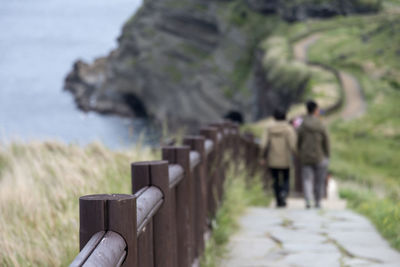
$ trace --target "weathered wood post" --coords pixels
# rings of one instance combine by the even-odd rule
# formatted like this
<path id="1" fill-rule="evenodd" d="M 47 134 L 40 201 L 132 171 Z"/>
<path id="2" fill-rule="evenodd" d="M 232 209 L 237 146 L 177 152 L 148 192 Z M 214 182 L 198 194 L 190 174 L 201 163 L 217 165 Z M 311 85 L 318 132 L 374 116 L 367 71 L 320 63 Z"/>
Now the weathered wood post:
<path id="1" fill-rule="evenodd" d="M 221 123 L 221 124 L 223 135 L 221 153 L 221 162 L 220 164 L 222 168 L 221 169 L 222 174 L 221 177 L 222 177 L 220 187 L 220 195 L 219 197 L 221 202 L 222 202 L 224 190 L 224 185 L 227 174 L 229 168 L 230 158 L 228 158 L 232 156 L 231 149 L 230 144 L 231 146 L 231 137 L 228 124 L 230 124 L 226 122 Z"/>
<path id="2" fill-rule="evenodd" d="M 91 237 L 97 232 L 110 230 L 120 234 L 125 240 L 127 247 L 127 254 L 122 266 L 131 267 L 137 267 L 137 236 L 136 197 L 132 195 L 117 194 L 109 195 L 101 195 L 91 195 L 80 197 L 79 201 L 80 213 L 80 249 L 82 250 Z"/>
<path id="3" fill-rule="evenodd" d="M 213 150 L 207 157 L 206 175 L 207 197 L 206 202 L 207 200 L 207 215 L 209 219 L 215 216 L 217 203 L 218 203 L 218 195 L 217 181 L 218 177 L 216 157 L 218 154 L 218 136 L 217 138 L 218 130 L 214 127 L 205 127 L 200 130 L 200 134 L 211 140 L 213 143 Z"/>
<path id="4" fill-rule="evenodd" d="M 153 224 L 151 219 L 150 222 L 143 228 L 141 232 L 138 232 L 138 252 L 137 256 L 138 260 L 138 266 L 143 267 L 154 267 L 153 240 Z M 148 165 L 145 163 L 138 162 L 131 165 L 132 185 L 132 193 L 137 195 L 139 198 L 140 194 L 135 194 L 141 189 L 149 186 L 150 182 L 150 171 Z"/>
<path id="5" fill-rule="evenodd" d="M 172 201 L 169 186 L 168 165 L 168 161 L 150 161 L 148 162 L 139 162 L 131 164 L 132 176 L 132 193 L 138 193 L 142 189 L 148 186 L 154 186 L 160 189 L 163 194 L 163 204 L 154 216 L 152 221 L 139 236 L 139 252 L 138 256 L 139 262 L 139 266 L 174 267 L 174 249 L 172 245 L 172 230 L 174 226 L 171 219 Z"/>
<path id="6" fill-rule="evenodd" d="M 231 132 L 232 144 L 232 151 L 233 155 L 232 156 L 236 164 L 239 162 L 240 150 L 239 130 L 239 126 L 238 125 L 234 123 L 230 123 L 230 125 L 229 127 Z"/>
<path id="7" fill-rule="evenodd" d="M 204 252 L 204 234 L 206 227 L 206 211 L 207 189 L 205 173 L 206 163 L 207 165 L 205 150 L 205 138 L 202 136 L 190 136 L 184 138 L 184 144 L 190 146 L 192 150 L 198 152 L 200 157 L 200 161 L 198 165 L 193 171 L 193 182 L 195 194 L 194 212 L 195 240 L 195 256 L 198 257 Z"/>
<path id="8" fill-rule="evenodd" d="M 228 152 L 229 150 L 229 154 L 232 158 L 233 157 L 234 143 L 233 137 L 232 128 L 233 123 L 230 121 L 225 121 L 223 125 L 224 127 L 224 133 L 226 137 L 226 147 Z"/>
<path id="9" fill-rule="evenodd" d="M 168 160 L 170 164 L 177 164 L 181 165 L 184 171 L 184 177 L 180 183 L 176 186 L 175 199 L 176 220 L 177 236 L 177 262 L 179 267 L 184 267 L 191 266 L 193 250 L 193 242 L 191 238 L 191 225 L 190 211 L 189 209 L 191 205 L 190 200 L 190 161 L 189 156 L 190 150 L 190 146 L 182 146 L 178 147 L 162 147 L 162 156 L 163 160 Z"/>
<path id="10" fill-rule="evenodd" d="M 218 206 L 221 202 L 223 193 L 223 186 L 225 179 L 226 168 L 227 168 L 225 160 L 226 142 L 226 137 L 224 131 L 224 124 L 223 122 L 221 123 L 212 123 L 211 126 L 217 128 L 218 130 L 217 136 L 218 136 L 217 140 L 218 140 L 217 144 L 218 148 L 218 153 L 216 156 L 217 175 L 216 184 L 218 194 Z"/>

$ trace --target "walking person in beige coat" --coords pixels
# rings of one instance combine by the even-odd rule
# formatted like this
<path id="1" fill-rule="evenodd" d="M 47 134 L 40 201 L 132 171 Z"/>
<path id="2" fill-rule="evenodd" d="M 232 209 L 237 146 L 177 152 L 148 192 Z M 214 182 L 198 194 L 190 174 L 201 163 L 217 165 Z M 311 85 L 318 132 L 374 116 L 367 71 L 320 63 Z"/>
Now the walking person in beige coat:
<path id="1" fill-rule="evenodd" d="M 296 135 L 293 128 L 286 120 L 286 113 L 281 110 L 275 110 L 274 115 L 275 123 L 267 128 L 266 135 L 266 146 L 264 154 L 272 177 L 273 177 L 273 185 L 277 206 L 278 207 L 282 207 L 286 206 L 286 198 L 289 192 L 289 172 L 292 156 L 296 149 Z"/>
<path id="2" fill-rule="evenodd" d="M 302 168 L 302 174 L 304 195 L 306 203 L 306 208 L 310 208 L 314 192 L 315 207 L 320 208 L 321 199 L 324 195 L 325 191 L 325 181 L 327 174 L 327 168 L 329 163 L 330 147 L 328 134 L 326 128 L 319 118 L 319 108 L 316 102 L 312 101 L 308 101 L 306 104 L 308 115 L 304 117 L 304 119 L 298 131 L 298 150 Z"/>

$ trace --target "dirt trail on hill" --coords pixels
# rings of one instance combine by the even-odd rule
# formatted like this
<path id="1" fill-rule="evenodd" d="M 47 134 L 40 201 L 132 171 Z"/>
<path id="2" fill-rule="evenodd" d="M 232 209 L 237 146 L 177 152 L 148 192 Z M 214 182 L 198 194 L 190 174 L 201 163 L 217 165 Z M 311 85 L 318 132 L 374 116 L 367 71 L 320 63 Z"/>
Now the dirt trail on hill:
<path id="1" fill-rule="evenodd" d="M 361 116 L 365 113 L 366 109 L 366 105 L 362 91 L 361 87 L 357 79 L 352 75 L 346 72 L 339 70 L 339 75 L 343 86 L 345 102 L 343 107 L 340 113 L 340 117 L 346 120 L 357 118 Z M 321 37 L 321 33 L 316 33 L 302 39 L 294 44 L 293 50 L 295 59 L 305 63 L 309 62 L 308 61 L 307 54 L 309 47 L 319 40 Z M 319 68 L 314 66 L 310 66 L 313 68 Z"/>
<path id="2" fill-rule="evenodd" d="M 360 84 L 356 78 L 347 72 L 339 71 L 340 77 L 345 93 L 345 104 L 341 112 L 341 117 L 347 120 L 356 118 L 360 117 L 365 113 L 366 109 L 366 105 Z"/>
<path id="3" fill-rule="evenodd" d="M 308 36 L 295 43 L 293 48 L 294 54 L 295 59 L 302 62 L 306 63 L 308 60 L 307 56 L 309 47 L 316 42 L 321 38 L 321 34 L 317 33 Z"/>

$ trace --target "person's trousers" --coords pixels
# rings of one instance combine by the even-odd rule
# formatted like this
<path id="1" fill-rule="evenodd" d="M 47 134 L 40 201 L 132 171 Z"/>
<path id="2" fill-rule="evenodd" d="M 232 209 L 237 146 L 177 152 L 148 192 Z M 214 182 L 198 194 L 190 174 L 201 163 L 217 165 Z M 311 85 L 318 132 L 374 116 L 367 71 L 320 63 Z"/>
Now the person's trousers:
<path id="1" fill-rule="evenodd" d="M 273 178 L 273 185 L 276 201 L 278 206 L 282 206 L 286 205 L 286 196 L 288 195 L 289 191 L 289 168 L 286 169 L 270 168 L 271 175 Z"/>
<path id="2" fill-rule="evenodd" d="M 325 194 L 325 179 L 326 181 L 328 163 L 326 159 L 320 163 L 312 165 L 302 165 L 302 174 L 303 186 L 304 196 L 307 204 L 310 204 L 314 194 L 315 204 L 318 205 Z"/>

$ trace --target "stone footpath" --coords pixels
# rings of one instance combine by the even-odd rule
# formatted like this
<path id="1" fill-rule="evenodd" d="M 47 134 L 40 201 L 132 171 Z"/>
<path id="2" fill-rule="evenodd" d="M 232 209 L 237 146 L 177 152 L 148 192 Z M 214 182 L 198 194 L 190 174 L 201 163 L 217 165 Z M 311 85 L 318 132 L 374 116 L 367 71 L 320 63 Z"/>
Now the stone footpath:
<path id="1" fill-rule="evenodd" d="M 345 209 L 345 203 L 337 199 L 330 199 L 322 204 L 324 209 L 320 210 L 312 209 L 308 210 L 304 209 L 304 202 L 300 199 L 289 199 L 288 208 L 284 209 L 250 207 L 239 221 L 240 229 L 237 234 L 231 237 L 227 254 L 220 266 L 225 267 L 301 267 L 318 267 L 371 266 L 400 267 L 400 253 L 391 248 L 387 242 L 379 235 L 372 224 L 365 218 L 351 211 Z"/>

